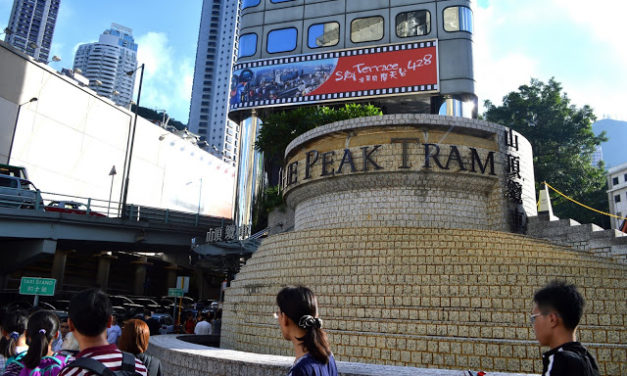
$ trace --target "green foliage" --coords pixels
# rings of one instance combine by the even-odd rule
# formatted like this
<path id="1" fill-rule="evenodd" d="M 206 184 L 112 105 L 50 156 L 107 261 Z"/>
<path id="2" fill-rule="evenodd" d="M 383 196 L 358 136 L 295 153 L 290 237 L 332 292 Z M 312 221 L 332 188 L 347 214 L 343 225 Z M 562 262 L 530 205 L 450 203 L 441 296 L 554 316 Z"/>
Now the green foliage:
<path id="1" fill-rule="evenodd" d="M 259 231 L 266 227 L 269 213 L 276 208 L 283 208 L 285 207 L 279 185 L 267 187 L 256 203 L 253 215 L 253 227 L 254 231 Z"/>
<path id="2" fill-rule="evenodd" d="M 273 113 L 262 119 L 263 125 L 257 139 L 255 146 L 257 149 L 263 152 L 265 157 L 273 163 L 277 163 L 282 164 L 283 154 L 288 144 L 294 139 L 300 135 L 318 126 L 337 121 L 366 116 L 379 116 L 383 114 L 380 109 L 372 105 L 350 104 L 346 104 L 345 106 L 337 108 L 324 106 L 306 107 L 300 107 L 292 110 Z"/>
<path id="3" fill-rule="evenodd" d="M 591 166 L 592 154 L 601 143 L 607 141 L 604 133 L 597 136 L 593 133 L 592 124 L 596 119 L 592 109 L 588 105 L 578 108 L 571 104 L 567 94 L 562 92 L 561 84 L 551 78 L 547 84 L 533 78 L 528 85 L 519 86 L 518 91 L 509 93 L 504 97 L 502 106 L 496 106 L 489 101 L 485 102 L 486 111 L 484 115 L 486 120 L 502 124 L 519 132 L 532 143 L 536 186 L 537 191 L 542 188 L 542 182 L 547 182 L 567 195 L 583 203 L 606 212 L 608 208 L 606 189 L 605 169 L 603 165 Z M 555 214 L 559 217 L 572 218 L 583 223 L 596 223 L 608 228 L 609 222 L 608 218 L 581 207 L 559 196 L 552 196 L 552 202 Z"/>

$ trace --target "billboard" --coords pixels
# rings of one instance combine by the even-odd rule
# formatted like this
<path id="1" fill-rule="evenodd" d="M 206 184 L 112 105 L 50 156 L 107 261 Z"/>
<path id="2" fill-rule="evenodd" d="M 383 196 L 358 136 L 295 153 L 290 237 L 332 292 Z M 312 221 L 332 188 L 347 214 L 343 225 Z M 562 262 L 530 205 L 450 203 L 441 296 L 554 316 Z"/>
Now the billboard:
<path id="1" fill-rule="evenodd" d="M 324 53 L 285 57 L 237 64 L 234 71 L 230 96 L 230 110 L 234 111 L 252 108 L 347 100 L 357 98 L 361 98 L 424 93 L 434 93 L 439 91 L 438 50 L 436 40 L 408 43 Z"/>

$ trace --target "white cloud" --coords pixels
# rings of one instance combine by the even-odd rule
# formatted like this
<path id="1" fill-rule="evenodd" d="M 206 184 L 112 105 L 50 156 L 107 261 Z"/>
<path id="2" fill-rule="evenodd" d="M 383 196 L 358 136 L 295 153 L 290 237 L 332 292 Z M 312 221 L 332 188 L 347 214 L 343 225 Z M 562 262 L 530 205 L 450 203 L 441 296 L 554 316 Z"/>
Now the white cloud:
<path id="1" fill-rule="evenodd" d="M 599 118 L 627 119 L 627 107 L 621 103 L 627 96 L 627 56 L 624 39 L 622 19 L 627 12 L 627 0 L 608 0 L 603 2 L 603 6 L 592 6 L 588 0 L 537 0 L 515 1 L 499 0 L 483 2 L 484 7 L 475 7 L 475 66 L 476 90 L 481 102 L 486 99 L 500 104 L 503 95 L 515 90 L 522 84 L 528 83 L 532 77 L 545 81 L 554 76 L 561 84 L 576 106 L 591 105 Z"/>
<path id="2" fill-rule="evenodd" d="M 139 64 L 145 63 L 145 70 L 142 91 L 141 105 L 152 108 L 167 111 L 170 115 L 183 123 L 187 122 L 189 110 L 189 103 L 191 96 L 191 83 L 193 79 L 193 62 L 189 59 L 177 60 L 176 52 L 170 43 L 166 34 L 161 32 L 150 32 L 135 39 L 138 46 L 138 60 Z M 135 85 L 137 90 L 140 82 Z"/>

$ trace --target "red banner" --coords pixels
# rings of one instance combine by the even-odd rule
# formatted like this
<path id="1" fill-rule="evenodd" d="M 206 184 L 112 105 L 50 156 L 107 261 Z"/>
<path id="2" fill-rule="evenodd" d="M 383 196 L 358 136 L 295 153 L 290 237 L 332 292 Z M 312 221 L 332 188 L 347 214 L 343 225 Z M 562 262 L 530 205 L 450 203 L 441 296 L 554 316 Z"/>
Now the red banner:
<path id="1" fill-rule="evenodd" d="M 309 95 L 337 93 L 364 90 L 370 90 L 403 87 L 411 85 L 436 85 L 438 81 L 436 54 L 436 47 L 415 49 L 346 57 L 340 57 L 338 63 L 330 78 Z"/>
<path id="2" fill-rule="evenodd" d="M 437 92 L 439 83 L 437 49 L 437 40 L 410 43 L 278 58 L 270 60 L 261 60 L 237 64 L 235 68 L 231 90 L 230 105 L 231 110 L 312 103 L 343 101 L 361 97 L 381 97 L 391 95 L 406 95 Z"/>

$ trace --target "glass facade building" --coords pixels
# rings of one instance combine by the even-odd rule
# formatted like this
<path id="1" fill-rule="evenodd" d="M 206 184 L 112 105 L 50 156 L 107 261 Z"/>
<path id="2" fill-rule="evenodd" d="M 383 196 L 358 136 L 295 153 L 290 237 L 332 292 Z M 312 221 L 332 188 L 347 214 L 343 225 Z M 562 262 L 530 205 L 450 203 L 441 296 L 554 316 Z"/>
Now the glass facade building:
<path id="1" fill-rule="evenodd" d="M 135 80 L 135 73 L 130 77 L 127 72 L 135 71 L 137 67 L 137 45 L 134 41 L 131 29 L 117 24 L 112 24 L 111 29 L 106 30 L 100 35 L 99 42 L 80 45 L 74 59 L 74 69 L 80 69 L 83 75 L 89 79 L 89 87 L 100 95 L 109 98 L 117 104 L 123 106 L 128 106 L 132 98 Z"/>
<path id="2" fill-rule="evenodd" d="M 6 30 L 5 41 L 19 50 L 24 52 L 40 62 L 47 63 L 49 59 L 50 49 L 59 8 L 60 4 L 60 0 L 15 0 L 13 6 L 8 26 Z"/>
<path id="3" fill-rule="evenodd" d="M 235 57 L 237 20 L 239 1 L 227 0 L 204 0 L 202 10 L 196 59 L 188 128 L 192 132 L 205 139 L 208 145 L 207 151 L 235 165 L 237 161 L 239 133 L 237 123 L 227 119 L 231 72 Z"/>

